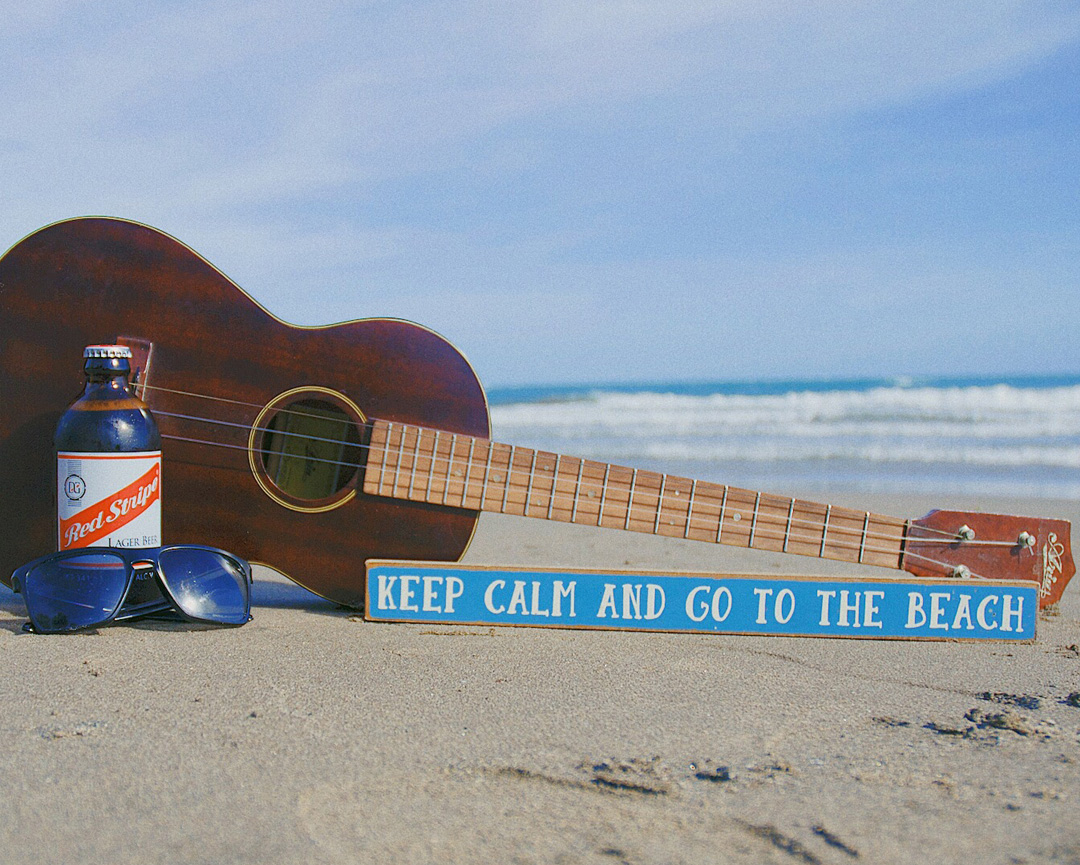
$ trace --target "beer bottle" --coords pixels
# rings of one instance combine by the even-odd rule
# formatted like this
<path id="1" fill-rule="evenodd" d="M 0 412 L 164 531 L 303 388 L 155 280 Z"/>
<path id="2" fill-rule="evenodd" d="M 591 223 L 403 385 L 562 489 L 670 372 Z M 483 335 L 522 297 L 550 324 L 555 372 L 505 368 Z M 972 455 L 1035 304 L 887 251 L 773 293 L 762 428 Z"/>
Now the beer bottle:
<path id="1" fill-rule="evenodd" d="M 129 390 L 131 351 L 127 346 L 93 345 L 84 348 L 85 390 L 61 417 L 54 438 L 57 460 L 58 550 L 87 546 L 152 547 L 161 546 L 161 462 L 160 437 L 155 422 L 146 405 Z"/>
<path id="2" fill-rule="evenodd" d="M 61 417 L 53 440 L 57 459 L 57 533 L 59 550 L 91 546 L 134 548 L 161 546 L 161 456 L 159 431 L 148 407 L 129 390 L 131 350 L 121 345 L 90 345 L 84 349 L 85 390 Z M 152 607 L 163 599 L 153 578 L 131 589 L 125 609 Z"/>

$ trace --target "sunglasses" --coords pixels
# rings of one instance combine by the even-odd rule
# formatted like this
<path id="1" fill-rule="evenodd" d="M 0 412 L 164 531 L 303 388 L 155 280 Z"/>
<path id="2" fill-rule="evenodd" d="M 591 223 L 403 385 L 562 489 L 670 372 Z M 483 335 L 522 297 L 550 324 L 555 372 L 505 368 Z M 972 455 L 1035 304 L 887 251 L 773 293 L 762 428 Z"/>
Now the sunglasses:
<path id="1" fill-rule="evenodd" d="M 219 549 L 192 545 L 176 545 L 157 548 L 131 549 L 89 547 L 68 550 L 44 556 L 18 568 L 12 575 L 12 589 L 23 595 L 33 629 L 42 633 L 63 633 L 172 610 L 188 621 L 226 625 L 241 625 L 250 620 L 251 567 L 246 561 Z"/>

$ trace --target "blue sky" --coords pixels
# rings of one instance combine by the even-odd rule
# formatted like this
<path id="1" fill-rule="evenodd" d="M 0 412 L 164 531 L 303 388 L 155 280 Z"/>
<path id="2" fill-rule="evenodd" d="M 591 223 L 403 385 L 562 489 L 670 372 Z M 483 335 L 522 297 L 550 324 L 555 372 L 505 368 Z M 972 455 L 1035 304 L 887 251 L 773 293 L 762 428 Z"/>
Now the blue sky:
<path id="1" fill-rule="evenodd" d="M 384 315 L 418 321 L 445 335 L 467 355 L 487 385 L 787 377 L 1080 372 L 1076 334 L 1080 321 L 1080 10 L 1073 2 L 685 2 L 275 2 L 92 2 L 0 0 L 0 248 L 49 221 L 90 213 L 121 216 L 155 225 L 196 249 L 277 316 L 302 325 Z"/>

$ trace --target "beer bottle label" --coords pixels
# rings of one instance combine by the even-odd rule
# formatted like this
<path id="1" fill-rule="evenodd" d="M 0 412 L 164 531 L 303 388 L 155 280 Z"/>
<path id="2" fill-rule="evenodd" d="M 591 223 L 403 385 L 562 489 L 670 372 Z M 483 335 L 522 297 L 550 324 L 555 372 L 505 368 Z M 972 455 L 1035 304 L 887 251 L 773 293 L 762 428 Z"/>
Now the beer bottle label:
<path id="1" fill-rule="evenodd" d="M 61 451 L 57 456 L 58 549 L 93 546 L 132 548 L 161 546 L 161 451 L 115 453 L 84 453 Z"/>

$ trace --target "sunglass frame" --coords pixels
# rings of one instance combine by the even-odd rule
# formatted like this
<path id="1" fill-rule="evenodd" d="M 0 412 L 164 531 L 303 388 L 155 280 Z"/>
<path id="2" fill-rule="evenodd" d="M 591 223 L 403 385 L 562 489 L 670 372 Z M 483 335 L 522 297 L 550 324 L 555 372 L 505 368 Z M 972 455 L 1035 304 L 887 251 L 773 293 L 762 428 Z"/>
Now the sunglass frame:
<path id="1" fill-rule="evenodd" d="M 155 548 L 82 547 L 56 552 L 42 556 L 17 568 L 12 574 L 11 585 L 15 593 L 24 593 L 26 577 L 35 569 L 45 564 L 91 554 L 108 554 L 120 558 L 126 566 L 126 583 L 115 610 L 102 620 L 73 627 L 61 628 L 40 627 L 27 603 L 27 610 L 33 629 L 40 633 L 68 633 L 105 626 L 115 621 L 124 621 L 171 610 L 188 622 L 236 627 L 251 620 L 251 588 L 253 584 L 252 568 L 248 561 L 227 551 L 214 547 L 190 544 L 173 544 Z M 242 621 L 228 622 L 194 616 L 183 610 L 168 586 L 160 565 L 160 554 L 171 550 L 190 550 L 207 552 L 219 555 L 236 565 L 244 576 L 243 587 L 245 598 L 245 616 Z M 150 568 L 166 603 L 154 604 L 144 609 L 125 611 L 125 604 L 137 574 L 144 564 Z"/>

